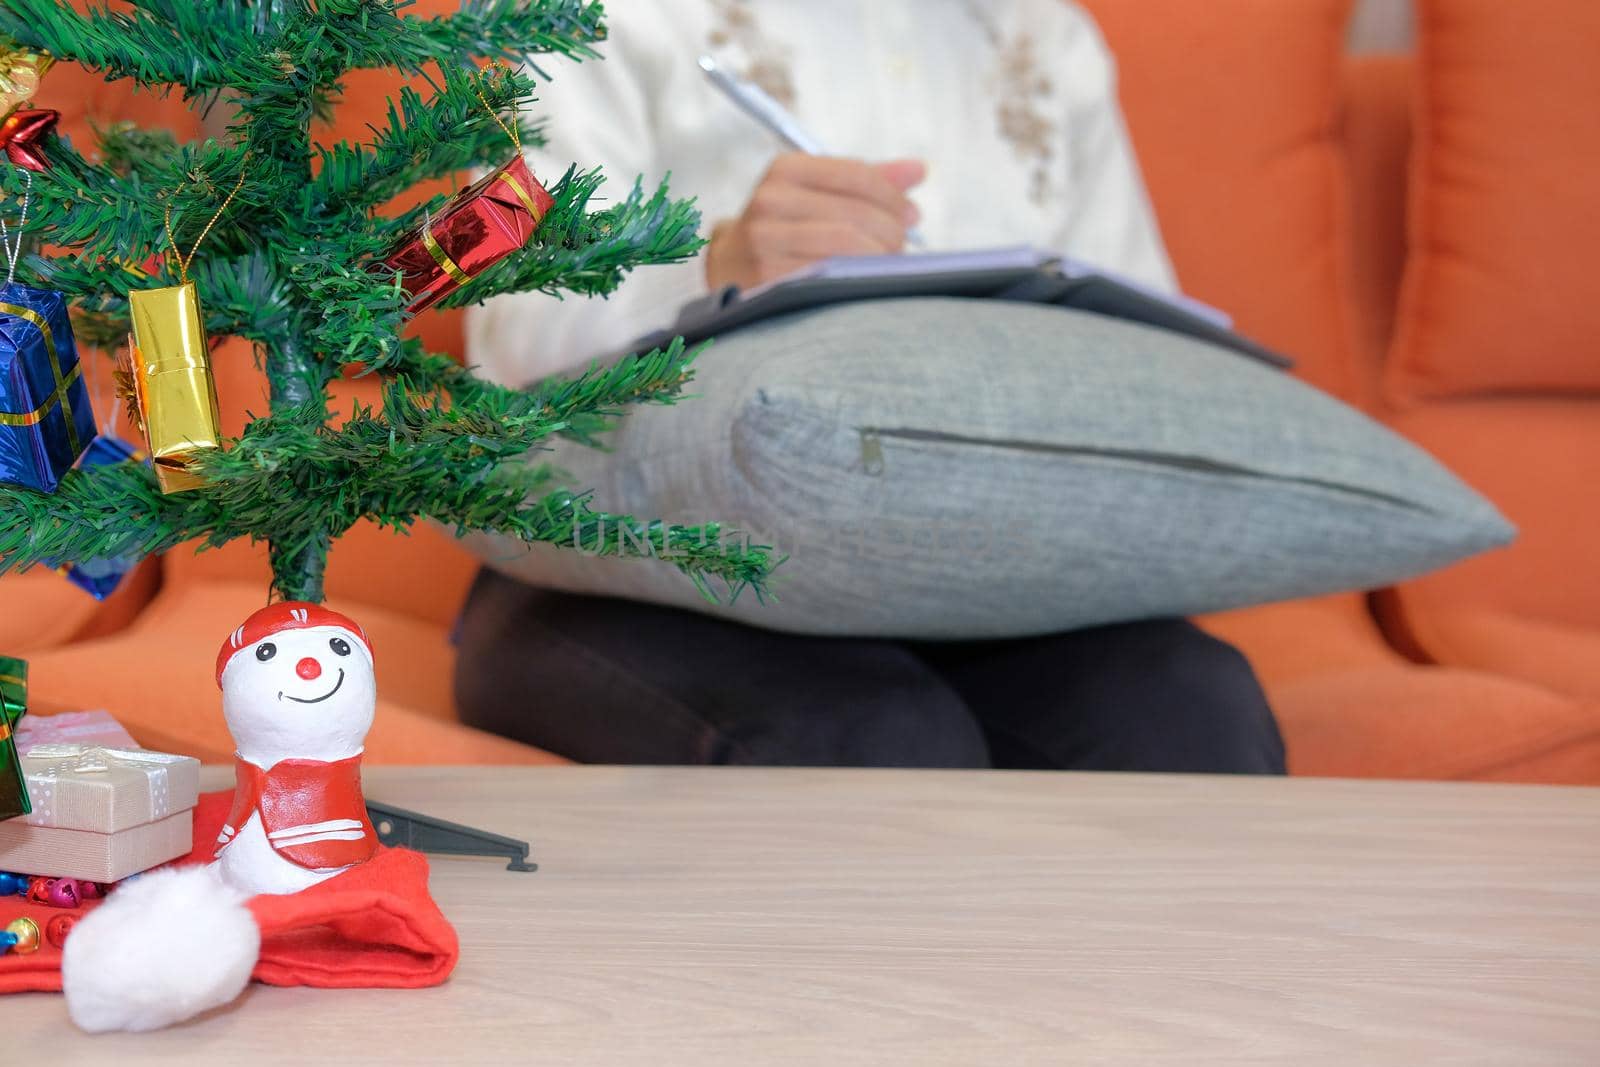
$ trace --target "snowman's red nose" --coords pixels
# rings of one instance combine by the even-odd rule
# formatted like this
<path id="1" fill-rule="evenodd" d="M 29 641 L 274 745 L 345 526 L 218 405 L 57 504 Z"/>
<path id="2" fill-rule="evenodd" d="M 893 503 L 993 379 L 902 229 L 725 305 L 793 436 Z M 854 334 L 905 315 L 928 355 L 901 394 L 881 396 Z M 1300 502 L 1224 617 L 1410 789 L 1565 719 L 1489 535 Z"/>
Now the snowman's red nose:
<path id="1" fill-rule="evenodd" d="M 313 680 L 319 677 L 322 671 L 319 661 L 311 657 L 307 657 L 300 660 L 295 669 L 299 677 L 308 680 Z"/>

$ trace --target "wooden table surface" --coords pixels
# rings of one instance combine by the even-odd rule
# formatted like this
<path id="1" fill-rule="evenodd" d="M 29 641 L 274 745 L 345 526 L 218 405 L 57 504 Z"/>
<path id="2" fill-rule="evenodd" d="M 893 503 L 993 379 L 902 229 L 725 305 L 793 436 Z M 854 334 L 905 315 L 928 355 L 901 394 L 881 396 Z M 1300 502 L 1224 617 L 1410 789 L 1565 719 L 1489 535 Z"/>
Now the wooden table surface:
<path id="1" fill-rule="evenodd" d="M 519 875 L 490 860 L 436 859 L 433 889 L 461 933 L 463 959 L 446 986 L 418 992 L 252 988 L 233 1008 L 161 1034 L 88 1038 L 71 1028 L 58 996 L 0 997 L 0 1041 L 5 1063 L 295 1064 L 510 1063 L 627 1065 L 902 1064 L 907 1065 L 1142 1064 L 1600 1064 L 1600 790 L 1461 785 L 948 772 L 554 767 L 525 769 L 372 769 L 367 792 L 375 798 L 533 841 L 540 872 Z"/>

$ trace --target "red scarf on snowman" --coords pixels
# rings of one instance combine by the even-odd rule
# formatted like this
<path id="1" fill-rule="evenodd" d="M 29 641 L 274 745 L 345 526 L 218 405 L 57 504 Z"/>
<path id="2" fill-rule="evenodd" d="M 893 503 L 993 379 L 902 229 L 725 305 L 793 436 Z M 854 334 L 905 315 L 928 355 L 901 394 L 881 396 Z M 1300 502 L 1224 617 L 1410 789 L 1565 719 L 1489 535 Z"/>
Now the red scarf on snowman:
<path id="1" fill-rule="evenodd" d="M 379 841 L 368 818 L 360 782 L 360 755 L 336 762 L 295 759 L 282 760 L 265 770 L 236 756 L 236 784 L 231 811 L 216 842 L 219 856 L 252 815 L 257 813 L 269 844 L 283 858 L 308 870 L 344 867 L 364 862 L 377 853 Z"/>

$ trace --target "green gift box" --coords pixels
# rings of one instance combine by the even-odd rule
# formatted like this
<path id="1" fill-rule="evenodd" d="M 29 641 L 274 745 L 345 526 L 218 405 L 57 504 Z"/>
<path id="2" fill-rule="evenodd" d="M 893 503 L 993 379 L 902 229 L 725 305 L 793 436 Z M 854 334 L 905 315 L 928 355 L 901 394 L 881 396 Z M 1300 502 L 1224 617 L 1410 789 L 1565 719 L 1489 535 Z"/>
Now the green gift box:
<path id="1" fill-rule="evenodd" d="M 0 656 L 0 820 L 31 814 L 32 807 L 14 735 L 15 726 L 26 710 L 27 688 L 27 664 L 25 660 Z"/>

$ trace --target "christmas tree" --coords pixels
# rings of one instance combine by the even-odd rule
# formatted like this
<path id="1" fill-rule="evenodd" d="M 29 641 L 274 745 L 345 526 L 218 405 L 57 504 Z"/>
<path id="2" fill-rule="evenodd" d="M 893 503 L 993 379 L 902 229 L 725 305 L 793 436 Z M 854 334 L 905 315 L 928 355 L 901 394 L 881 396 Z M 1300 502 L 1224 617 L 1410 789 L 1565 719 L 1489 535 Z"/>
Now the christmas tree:
<path id="1" fill-rule="evenodd" d="M 599 172 L 576 168 L 556 177 L 506 169 L 539 134 L 527 116 L 541 53 L 591 60 L 604 36 L 602 5 L 586 0 L 465 0 L 448 16 L 419 17 L 398 0 L 144 0 L 81 11 L 60 0 L 0 0 L 0 79 L 62 60 L 169 93 L 228 117 L 226 137 L 181 145 L 163 132 L 120 127 L 101 132 L 98 152 L 82 151 L 51 131 L 37 135 L 41 169 L 0 165 L 4 211 L 44 248 L 17 263 L 16 282 L 65 295 L 79 344 L 117 350 L 133 333 L 133 355 L 154 362 L 174 343 L 185 366 L 205 356 L 183 321 L 196 314 L 207 336 L 248 339 L 269 380 L 270 406 L 235 439 L 197 448 L 191 431 L 158 469 L 133 461 L 66 470 L 52 492 L 0 483 L 0 568 L 156 554 L 193 538 L 210 547 L 243 537 L 269 542 L 276 596 L 320 602 L 329 545 L 363 517 L 400 530 L 425 517 L 460 531 L 491 531 L 608 554 L 652 554 L 668 558 L 709 596 L 762 584 L 773 563 L 760 547 L 731 545 L 717 526 L 685 527 L 607 514 L 528 453 L 554 434 L 591 442 L 630 404 L 674 401 L 688 378 L 692 355 L 679 344 L 521 392 L 488 383 L 403 332 L 422 305 L 459 306 L 509 292 L 607 294 L 635 267 L 681 260 L 699 249 L 697 211 L 658 188 L 605 201 Z M 342 78 L 370 67 L 422 77 L 425 91 L 402 89 L 368 142 L 316 145 L 313 132 L 339 104 Z M 329 414 L 328 385 L 350 373 L 382 375 L 383 403 L 336 422 Z M 416 184 L 472 168 L 494 169 L 487 184 L 395 212 L 385 205 Z M 132 363 L 132 390 L 155 453 L 169 395 L 155 388 L 156 362 Z M 203 384 L 191 367 L 177 377 L 178 403 L 204 418 Z M 481 232 L 493 211 L 528 230 L 508 236 Z M 417 256 L 439 260 L 438 285 L 418 283 Z M 490 251 L 489 263 L 474 270 L 468 258 Z M 445 235 L 453 211 L 467 222 Z"/>

